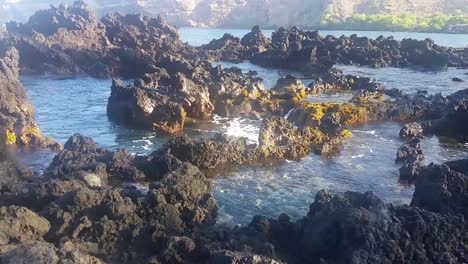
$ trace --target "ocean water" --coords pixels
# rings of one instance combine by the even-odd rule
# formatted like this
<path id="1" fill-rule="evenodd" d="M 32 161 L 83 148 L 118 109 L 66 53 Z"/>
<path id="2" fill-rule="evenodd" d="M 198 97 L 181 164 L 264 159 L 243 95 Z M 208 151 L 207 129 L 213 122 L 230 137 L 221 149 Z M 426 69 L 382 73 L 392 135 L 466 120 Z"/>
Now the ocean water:
<path id="1" fill-rule="evenodd" d="M 220 206 L 220 216 L 217 222 L 231 225 L 248 223 L 253 216 L 258 214 L 276 218 L 282 213 L 287 213 L 295 219 L 305 214 L 317 191 L 324 189 L 334 192 L 349 190 L 362 192 L 372 191 L 386 201 L 396 204 L 410 203 L 414 188 L 398 181 L 398 165 L 394 162 L 397 149 L 404 143 L 398 136 L 401 125 L 389 121 L 352 128 L 353 137 L 344 142 L 338 155 L 327 158 L 312 154 L 299 161 L 287 161 L 273 166 L 240 168 L 233 172 L 216 175 L 213 180 L 213 192 Z M 95 79 L 87 76 L 24 76 L 20 78 L 36 110 L 36 118 L 44 134 L 50 136 L 63 143 L 74 133 L 80 133 L 93 138 L 99 145 L 113 149 L 124 148 L 135 154 L 148 154 L 157 149 L 170 138 L 146 131 L 125 128 L 108 120 L 106 113 L 107 100 L 110 94 L 111 81 Z M 457 83 L 450 81 L 454 77 L 459 77 L 468 81 L 467 70 L 452 69 L 441 71 L 423 71 L 416 69 L 373 69 L 365 67 L 338 65 L 345 72 L 375 78 L 389 88 L 399 88 L 411 93 L 424 89 L 432 93 L 440 92 L 446 94 L 468 88 L 466 83 Z M 242 118 L 226 119 L 214 115 L 213 120 L 205 121 L 194 120 L 187 125 L 187 134 L 194 137 L 211 136 L 219 132 L 234 136 L 245 136 L 253 142 L 257 141 L 261 120 Z M 444 138 L 428 137 L 423 140 L 422 146 L 426 157 L 425 163 L 434 162 L 438 163 L 461 158 L 468 158 L 468 145 L 450 141 Z M 264 81 L 267 88 L 273 87 L 278 78 L 287 74 L 302 75 L 290 71 L 267 69 L 248 63 L 235 64 L 222 62 L 223 67 L 238 67 L 245 71 L 255 70 Z M 30 153 L 20 152 L 18 156 L 22 162 L 39 172 L 44 169 L 53 157 L 53 153 L 43 151 Z M 193 44 L 202 44 L 226 30 L 182 29 L 182 39 Z M 332 101 L 341 102 L 348 101 L 353 94 L 347 93 L 310 96 L 307 101 L 316 102 Z M 243 34 L 243 30 L 232 30 L 232 34 Z M 366 32 L 369 36 L 380 33 Z M 455 40 L 452 45 L 460 45 Z M 414 33 L 407 33 L 418 38 Z M 304 79 L 305 84 L 310 80 Z"/>

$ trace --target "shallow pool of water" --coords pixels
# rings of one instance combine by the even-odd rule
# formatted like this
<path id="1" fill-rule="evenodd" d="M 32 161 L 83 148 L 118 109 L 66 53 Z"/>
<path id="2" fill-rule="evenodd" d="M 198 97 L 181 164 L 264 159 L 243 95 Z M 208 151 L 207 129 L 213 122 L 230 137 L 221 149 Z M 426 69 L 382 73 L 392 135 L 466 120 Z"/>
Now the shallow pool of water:
<path id="1" fill-rule="evenodd" d="M 339 154 L 330 158 L 325 158 L 318 155 L 312 154 L 299 161 L 287 161 L 282 164 L 268 167 L 256 168 L 245 168 L 228 175 L 218 176 L 214 183 L 214 194 L 221 206 L 222 219 L 227 224 L 247 224 L 254 215 L 265 215 L 273 217 L 277 217 L 284 212 L 289 214 L 293 219 L 297 219 L 306 214 L 317 192 L 324 189 L 334 193 L 350 190 L 362 192 L 371 191 L 388 202 L 395 204 L 408 204 L 411 200 L 414 191 L 414 187 L 399 183 L 399 174 L 398 170 L 401 165 L 395 163 L 396 151 L 404 142 L 398 136 L 401 125 L 391 122 L 375 123 L 351 130 L 354 136 L 350 139 L 345 141 Z M 438 137 L 423 138 L 422 147 L 426 158 L 424 162 L 441 162 L 461 158 L 468 158 L 468 146 L 461 144 L 446 143 L 440 144 Z"/>

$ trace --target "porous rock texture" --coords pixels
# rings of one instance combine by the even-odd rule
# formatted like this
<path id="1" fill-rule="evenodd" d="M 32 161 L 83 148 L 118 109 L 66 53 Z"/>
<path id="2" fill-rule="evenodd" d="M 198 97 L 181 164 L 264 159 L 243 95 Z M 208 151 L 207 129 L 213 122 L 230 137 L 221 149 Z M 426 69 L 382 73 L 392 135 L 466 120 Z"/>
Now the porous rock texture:
<path id="1" fill-rule="evenodd" d="M 41 148 L 60 149 L 60 145 L 56 143 L 51 139 L 44 137 L 35 121 L 33 107 L 27 97 L 26 93 L 19 80 L 19 68 L 18 70 L 19 57 L 17 49 L 0 45 L 0 127 L 3 129 L 1 133 L 5 135 L 4 141 L 9 145 L 14 145 L 36 147 Z"/>

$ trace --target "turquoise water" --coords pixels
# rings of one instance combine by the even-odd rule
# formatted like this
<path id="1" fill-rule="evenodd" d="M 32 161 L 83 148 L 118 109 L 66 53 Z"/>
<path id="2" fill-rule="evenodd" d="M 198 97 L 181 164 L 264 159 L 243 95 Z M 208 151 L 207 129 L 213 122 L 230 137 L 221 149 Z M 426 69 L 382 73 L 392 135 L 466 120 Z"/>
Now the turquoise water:
<path id="1" fill-rule="evenodd" d="M 398 167 L 394 161 L 396 151 L 404 142 L 397 137 L 401 125 L 390 122 L 382 122 L 352 129 L 354 136 L 343 144 L 341 152 L 336 157 L 326 158 L 311 154 L 300 161 L 288 161 L 274 166 L 239 169 L 227 175 L 218 175 L 213 180 L 213 192 L 220 205 L 220 218 L 217 222 L 231 224 L 245 224 L 256 214 L 276 217 L 285 211 L 295 219 L 305 214 L 317 191 L 325 189 L 335 192 L 347 190 L 358 191 L 372 191 L 385 200 L 396 204 L 409 203 L 414 188 L 398 183 Z M 36 110 L 36 118 L 43 132 L 63 143 L 73 134 L 78 132 L 94 138 L 100 145 L 114 149 L 124 148 L 135 154 L 148 154 L 160 147 L 170 137 L 163 137 L 151 132 L 126 128 L 109 121 L 106 114 L 107 99 L 110 94 L 111 80 L 100 80 L 85 76 L 23 76 L 21 79 Z M 389 87 L 403 89 L 409 93 L 424 89 L 430 92 L 442 92 L 446 94 L 466 87 L 466 83 L 453 83 L 450 78 L 457 77 L 468 79 L 462 70 L 453 69 L 435 72 L 427 72 L 410 69 L 373 69 L 354 66 L 338 66 L 343 70 L 350 73 L 374 77 Z M 246 136 L 253 142 L 257 140 L 261 120 L 253 120 L 244 118 L 224 119 L 216 116 L 210 121 L 197 121 L 188 125 L 187 133 L 193 137 L 210 136 L 217 132 L 238 136 Z M 442 162 L 459 158 L 468 158 L 468 146 L 434 137 L 424 139 L 422 144 L 426 157 L 425 162 Z M 263 79 L 267 87 L 273 87 L 278 78 L 287 74 L 301 75 L 290 71 L 266 69 L 247 63 L 237 64 L 219 63 L 224 67 L 236 66 L 246 71 L 255 69 Z M 48 152 L 36 152 L 34 153 L 19 153 L 20 160 L 39 171 L 45 167 L 54 155 Z M 313 102 L 330 101 L 345 101 L 349 99 L 350 94 L 326 94 L 306 99 Z M 206 41 L 207 36 L 194 35 L 193 30 L 186 29 L 181 31 L 183 39 L 194 43 Z M 195 32 L 203 32 L 217 38 L 218 30 L 197 30 Z M 242 31 L 236 30 L 236 34 Z"/>

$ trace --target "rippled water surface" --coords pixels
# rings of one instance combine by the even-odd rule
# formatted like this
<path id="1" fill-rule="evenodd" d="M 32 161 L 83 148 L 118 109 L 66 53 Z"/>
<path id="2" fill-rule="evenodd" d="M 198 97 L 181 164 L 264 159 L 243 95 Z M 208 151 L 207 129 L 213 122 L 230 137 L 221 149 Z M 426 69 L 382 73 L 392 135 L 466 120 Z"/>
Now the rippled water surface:
<path id="1" fill-rule="evenodd" d="M 348 190 L 357 191 L 372 191 L 385 200 L 396 204 L 409 203 L 414 188 L 398 183 L 398 165 L 394 162 L 396 151 L 404 142 L 399 139 L 400 123 L 384 122 L 351 129 L 354 136 L 343 144 L 341 152 L 334 157 L 325 158 L 312 154 L 299 161 L 289 161 L 272 166 L 239 169 L 231 173 L 215 176 L 213 184 L 213 192 L 219 203 L 221 215 L 218 221 L 230 224 L 246 224 L 255 213 L 275 217 L 285 212 L 296 218 L 305 214 L 317 191 L 325 189 L 335 192 Z M 169 139 L 150 132 L 124 128 L 108 120 L 106 113 L 107 98 L 110 94 L 111 81 L 94 79 L 86 76 L 70 76 L 66 77 L 46 76 L 23 76 L 21 79 L 36 110 L 36 118 L 43 132 L 63 143 L 74 133 L 78 132 L 94 138 L 100 145 L 114 149 L 124 148 L 135 154 L 146 154 L 152 152 Z M 467 83 L 455 83 L 450 80 L 454 77 L 468 78 L 463 70 L 452 69 L 443 71 L 420 71 L 413 69 L 375 69 L 353 66 L 338 66 L 346 72 L 375 78 L 388 87 L 403 89 L 408 92 L 423 90 L 448 94 L 467 87 Z M 246 136 L 253 142 L 257 141 L 261 120 L 252 120 L 244 118 L 226 119 L 215 116 L 212 121 L 193 121 L 188 124 L 187 133 L 192 136 L 210 136 L 217 132 L 235 136 Z M 468 145 L 459 144 L 435 137 L 423 139 L 423 148 L 427 162 L 440 162 L 467 157 Z M 266 69 L 247 63 L 236 64 L 220 63 L 223 67 L 237 66 L 245 71 L 254 70 L 263 78 L 267 88 L 273 87 L 278 79 L 286 74 L 301 75 L 289 71 Z M 53 158 L 50 152 L 37 152 L 26 155 L 19 155 L 22 161 L 37 170 L 41 170 Z M 182 35 L 184 39 L 193 43 L 206 43 L 206 39 L 217 37 L 219 30 L 204 30 L 182 29 Z M 312 102 L 335 101 L 347 101 L 353 94 L 326 94 L 306 99 Z M 243 31 L 232 31 L 236 34 L 244 34 Z"/>
<path id="2" fill-rule="evenodd" d="M 402 89 L 408 93 L 414 93 L 418 91 L 427 91 L 431 93 L 441 93 L 444 95 L 448 95 L 460 90 L 468 88 L 468 69 L 462 69 L 450 68 L 443 70 L 428 70 L 401 68 L 383 68 L 379 69 L 367 67 L 362 67 L 351 65 L 338 65 L 338 68 L 349 74 L 366 77 L 372 77 L 388 88 L 395 88 Z M 451 80 L 455 77 L 465 80 L 463 82 L 455 82 Z"/>

